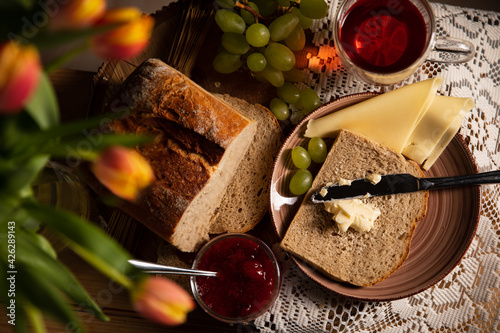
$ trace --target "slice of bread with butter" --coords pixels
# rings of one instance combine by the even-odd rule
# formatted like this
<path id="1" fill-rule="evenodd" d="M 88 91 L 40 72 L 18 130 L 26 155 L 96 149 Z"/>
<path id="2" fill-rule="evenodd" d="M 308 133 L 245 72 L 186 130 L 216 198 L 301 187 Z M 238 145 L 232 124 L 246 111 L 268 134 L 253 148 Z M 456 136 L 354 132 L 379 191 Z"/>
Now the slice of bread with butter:
<path id="1" fill-rule="evenodd" d="M 381 213 L 374 217 L 373 226 L 356 230 L 351 227 L 345 231 L 332 219 L 334 215 L 326 210 L 324 205 L 311 203 L 310 196 L 328 183 L 336 183 L 342 179 L 349 180 L 364 178 L 371 174 L 410 173 L 420 177 L 424 175 L 416 163 L 407 160 L 399 153 L 370 139 L 350 131 L 342 130 L 337 137 L 303 202 L 290 225 L 281 243 L 282 248 L 312 265 L 333 279 L 359 286 L 370 286 L 387 278 L 401 266 L 408 255 L 411 241 L 417 222 L 424 217 L 427 209 L 428 192 L 419 192 L 372 198 L 361 200 Z M 354 208 L 349 215 L 356 214 L 356 205 L 344 209 Z"/>

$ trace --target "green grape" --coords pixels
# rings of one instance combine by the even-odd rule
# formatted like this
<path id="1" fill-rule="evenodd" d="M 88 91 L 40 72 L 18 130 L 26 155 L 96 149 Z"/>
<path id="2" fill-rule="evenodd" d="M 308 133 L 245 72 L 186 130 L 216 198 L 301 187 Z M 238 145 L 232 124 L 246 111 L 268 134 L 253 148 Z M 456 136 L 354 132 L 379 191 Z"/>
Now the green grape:
<path id="1" fill-rule="evenodd" d="M 222 8 L 228 9 L 232 9 L 235 5 L 236 0 L 216 0 L 216 3 Z"/>
<path id="2" fill-rule="evenodd" d="M 220 53 L 214 58 L 213 62 L 213 66 L 216 71 L 220 73 L 226 74 L 231 73 L 235 71 L 241 67 L 242 63 L 239 55 L 232 54 L 226 51 Z"/>
<path id="3" fill-rule="evenodd" d="M 251 25 L 251 24 L 255 23 L 255 19 L 254 15 L 250 12 L 244 9 L 242 9 L 240 13 L 241 17 L 243 18 L 247 25 Z M 248 2 L 248 4 L 252 9 L 258 13 L 260 13 L 259 10 L 258 6 L 253 2 Z"/>
<path id="4" fill-rule="evenodd" d="M 300 102 L 303 108 L 305 113 L 308 114 L 312 111 L 321 106 L 321 101 L 319 97 L 315 91 L 311 88 L 304 88 L 300 93 Z"/>
<path id="5" fill-rule="evenodd" d="M 301 169 L 296 172 L 292 177 L 289 184 L 289 188 L 291 192 L 295 195 L 301 195 L 307 192 L 311 186 L 312 184 L 313 177 L 310 171 L 306 169 Z"/>
<path id="6" fill-rule="evenodd" d="M 309 140 L 307 149 L 310 155 L 312 160 L 316 163 L 322 163 L 325 161 L 327 154 L 327 147 L 325 142 L 322 138 L 318 137 L 314 137 Z"/>
<path id="7" fill-rule="evenodd" d="M 289 82 L 285 82 L 281 87 L 277 88 L 277 96 L 287 103 L 292 104 L 299 102 L 300 98 L 300 92 L 296 86 L 293 83 Z"/>
<path id="8" fill-rule="evenodd" d="M 292 68 L 292 69 L 288 71 L 284 71 L 283 73 L 285 80 L 289 82 L 293 82 L 297 83 L 299 82 L 303 82 L 305 78 L 305 73 L 302 71 L 295 68 Z"/>
<path id="9" fill-rule="evenodd" d="M 264 24 L 259 23 L 255 23 L 251 25 L 250 25 L 247 30 L 245 34 L 247 42 L 251 45 L 255 47 L 262 47 L 268 44 L 270 37 L 270 33 L 268 29 Z"/>
<path id="10" fill-rule="evenodd" d="M 295 56 L 291 50 L 286 46 L 282 44 L 278 43 L 272 43 L 267 46 L 264 53 L 267 60 L 269 64 L 270 64 L 277 69 L 281 71 L 287 71 L 292 69 L 295 65 Z"/>
<path id="11" fill-rule="evenodd" d="M 263 70 L 266 67 L 267 63 L 266 59 L 264 55 L 260 53 L 253 53 L 248 56 L 247 61 L 247 65 L 250 70 L 254 72 L 259 72 Z"/>
<path id="12" fill-rule="evenodd" d="M 291 155 L 293 163 L 297 168 L 302 169 L 306 169 L 310 166 L 311 162 L 311 157 L 308 151 L 304 148 L 300 146 L 297 146 L 292 149 Z"/>
<path id="13" fill-rule="evenodd" d="M 324 0 L 302 0 L 300 3 L 300 10 L 303 15 L 312 19 L 320 19 L 326 16 L 328 11 L 328 6 Z"/>
<path id="14" fill-rule="evenodd" d="M 219 9 L 215 15 L 215 20 L 217 24 L 223 32 L 231 32 L 243 34 L 245 30 L 246 26 L 245 22 L 242 17 L 237 14 L 236 13 L 226 9 Z"/>
<path id="15" fill-rule="evenodd" d="M 248 52 L 250 48 L 249 44 L 246 39 L 244 35 L 237 33 L 230 32 L 226 32 L 222 34 L 221 42 L 222 46 L 228 51 L 233 54 L 242 55 Z"/>
<path id="16" fill-rule="evenodd" d="M 269 26 L 270 36 L 273 41 L 280 41 L 285 39 L 292 31 L 299 22 L 299 18 L 291 13 L 287 13 L 287 14 L 280 16 L 273 21 Z"/>
<path id="17" fill-rule="evenodd" d="M 277 10 L 278 6 L 278 1 L 276 0 L 253 0 L 253 1 L 258 7 L 261 15 L 265 17 L 267 17 L 273 14 Z"/>
<path id="18" fill-rule="evenodd" d="M 309 29 L 311 27 L 313 20 L 310 18 L 304 16 L 301 12 L 299 8 L 294 7 L 291 12 L 299 18 L 299 24 L 305 31 L 305 29 Z"/>
<path id="19" fill-rule="evenodd" d="M 286 120 L 289 116 L 290 112 L 288 106 L 285 102 L 278 98 L 273 98 L 270 103 L 270 109 L 276 118 L 277 119 L 282 121 Z"/>
<path id="20" fill-rule="evenodd" d="M 282 71 L 278 70 L 268 63 L 264 69 L 260 72 L 265 79 L 275 87 L 279 87 L 283 85 L 284 83 L 284 79 Z"/>
<path id="21" fill-rule="evenodd" d="M 303 29 L 300 25 L 297 25 L 290 34 L 286 37 L 285 42 L 286 45 L 293 51 L 299 51 L 303 49 L 305 45 L 306 40 L 305 33 Z"/>

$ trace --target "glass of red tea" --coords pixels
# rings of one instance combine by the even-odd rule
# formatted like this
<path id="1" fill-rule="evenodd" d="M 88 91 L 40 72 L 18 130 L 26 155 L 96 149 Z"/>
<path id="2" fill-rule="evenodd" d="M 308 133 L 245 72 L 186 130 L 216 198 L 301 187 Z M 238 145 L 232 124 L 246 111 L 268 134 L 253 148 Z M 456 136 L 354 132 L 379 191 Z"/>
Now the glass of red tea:
<path id="1" fill-rule="evenodd" d="M 281 285 L 281 276 L 278 262 L 272 251 L 262 240 L 244 233 L 229 233 L 217 237 L 208 242 L 198 253 L 193 264 L 194 269 L 217 271 L 217 277 L 191 276 L 191 288 L 194 296 L 199 305 L 210 315 L 218 320 L 233 324 L 240 323 L 247 323 L 257 318 L 270 308 L 278 296 Z"/>
<path id="2" fill-rule="evenodd" d="M 338 53 L 344 67 L 356 73 L 367 82 L 378 85 L 390 85 L 402 81 L 418 69 L 425 60 L 452 63 L 459 63 L 471 60 L 474 54 L 474 47 L 470 42 L 448 37 L 436 37 L 435 32 L 436 28 L 434 12 L 427 0 L 345 0 L 341 5 L 336 15 L 334 39 Z"/>

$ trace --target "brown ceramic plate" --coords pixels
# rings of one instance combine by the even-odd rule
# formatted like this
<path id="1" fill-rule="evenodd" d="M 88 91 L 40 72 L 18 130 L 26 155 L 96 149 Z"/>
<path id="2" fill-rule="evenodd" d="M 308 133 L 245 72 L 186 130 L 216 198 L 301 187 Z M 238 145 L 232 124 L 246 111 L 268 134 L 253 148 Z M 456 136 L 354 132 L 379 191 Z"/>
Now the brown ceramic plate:
<path id="1" fill-rule="evenodd" d="M 434 191 L 430 192 L 426 217 L 418 223 L 411 245 L 409 256 L 402 266 L 387 279 L 373 286 L 367 287 L 358 287 L 345 283 L 335 281 L 325 276 L 296 257 L 291 256 L 301 270 L 315 281 L 330 290 L 349 297 L 367 301 L 386 301 L 404 298 L 425 290 L 443 279 L 461 260 L 468 248 L 475 234 L 479 219 L 480 207 L 480 186 L 467 187 Z M 271 192 L 271 216 L 278 235 L 282 238 L 301 202 L 304 197 L 294 197 L 288 190 L 288 181 L 294 171 L 289 150 L 298 145 L 306 146 L 308 139 L 303 136 L 308 120 L 321 117 L 325 115 L 375 96 L 375 93 L 364 93 L 343 97 L 321 107 L 312 113 L 298 125 L 288 137 L 278 155 L 272 175 Z M 429 171 L 425 172 L 426 177 L 450 176 L 477 173 L 475 162 L 462 137 L 458 133 Z"/>

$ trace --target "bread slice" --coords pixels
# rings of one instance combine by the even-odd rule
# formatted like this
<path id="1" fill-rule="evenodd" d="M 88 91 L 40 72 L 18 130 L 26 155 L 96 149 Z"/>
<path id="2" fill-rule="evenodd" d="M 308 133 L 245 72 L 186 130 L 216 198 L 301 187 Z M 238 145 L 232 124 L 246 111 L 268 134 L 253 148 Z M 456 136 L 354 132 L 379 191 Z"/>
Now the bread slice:
<path id="1" fill-rule="evenodd" d="M 373 228 L 367 232 L 359 232 L 350 228 L 345 232 L 340 231 L 333 220 L 331 214 L 325 211 L 323 204 L 313 204 L 309 197 L 329 182 L 338 182 L 340 178 L 351 180 L 366 177 L 368 173 L 379 174 L 409 173 L 420 177 L 424 175 L 416 163 L 407 160 L 401 155 L 388 148 L 352 132 L 344 130 L 340 132 L 319 172 L 287 231 L 281 243 L 283 249 L 308 262 L 333 279 L 346 282 L 358 286 L 370 286 L 387 278 L 401 266 L 408 255 L 411 241 L 417 222 L 424 217 L 427 207 L 428 191 L 363 199 L 381 210 L 381 215 L 375 220 Z"/>
<path id="2" fill-rule="evenodd" d="M 121 109 L 125 106 L 130 109 L 129 114 L 113 123 L 111 129 L 118 133 L 134 133 L 142 135 L 154 135 L 154 141 L 138 148 L 139 152 L 149 161 L 153 168 L 157 179 L 140 200 L 134 203 L 126 203 L 120 207 L 127 213 L 182 251 L 189 252 L 196 251 L 209 237 L 208 233 L 212 217 L 255 135 L 257 127 L 257 123 L 247 118 L 229 104 L 206 91 L 182 74 L 159 60 L 150 59 L 139 66 L 126 80 L 113 104 Z"/>
<path id="3" fill-rule="evenodd" d="M 275 158 L 282 144 L 283 136 L 280 126 L 273 114 L 266 108 L 260 105 L 252 105 L 243 100 L 226 95 L 217 95 L 243 113 L 247 117 L 257 122 L 257 133 L 238 168 L 232 182 L 227 188 L 223 199 L 212 217 L 210 233 L 215 234 L 227 232 L 246 232 L 252 229 L 263 217 L 269 208 L 269 191 L 271 172 Z"/>

